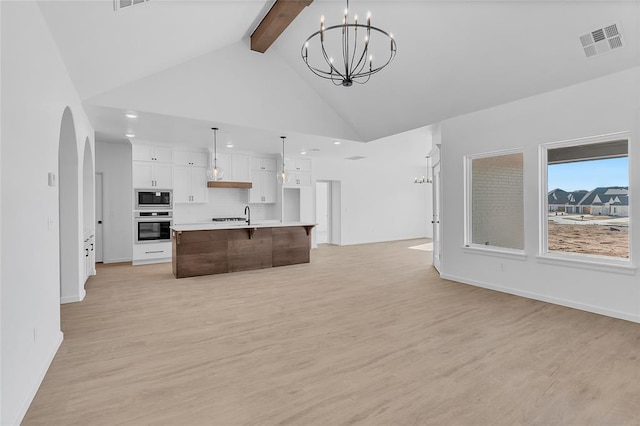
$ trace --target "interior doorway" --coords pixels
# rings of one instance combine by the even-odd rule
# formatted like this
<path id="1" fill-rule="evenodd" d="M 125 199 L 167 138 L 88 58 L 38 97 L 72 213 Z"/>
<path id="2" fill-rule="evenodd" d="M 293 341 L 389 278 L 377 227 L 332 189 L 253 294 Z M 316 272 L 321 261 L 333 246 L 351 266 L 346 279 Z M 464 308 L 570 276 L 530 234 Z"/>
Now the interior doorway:
<path id="1" fill-rule="evenodd" d="M 74 121 L 71 111 L 67 106 L 64 111 L 61 123 L 58 158 L 59 210 L 59 240 L 60 294 L 60 303 L 76 302 L 82 300 L 84 296 L 80 282 L 80 246 L 81 242 L 80 227 L 79 182 L 79 165 L 77 143 Z"/>
<path id="2" fill-rule="evenodd" d="M 326 181 L 317 181 L 316 186 L 316 244 L 331 244 L 330 226 L 331 216 L 330 214 L 331 210 L 330 206 L 331 204 L 330 183 Z"/>
<path id="3" fill-rule="evenodd" d="M 103 262 L 103 173 L 96 173 L 95 178 L 95 234 L 96 256 L 96 262 Z"/>
<path id="4" fill-rule="evenodd" d="M 316 207 L 315 216 L 316 227 L 314 229 L 314 240 L 315 244 L 328 244 L 341 245 L 341 182 L 330 180 L 318 180 L 315 187 L 316 197 L 315 203 Z"/>

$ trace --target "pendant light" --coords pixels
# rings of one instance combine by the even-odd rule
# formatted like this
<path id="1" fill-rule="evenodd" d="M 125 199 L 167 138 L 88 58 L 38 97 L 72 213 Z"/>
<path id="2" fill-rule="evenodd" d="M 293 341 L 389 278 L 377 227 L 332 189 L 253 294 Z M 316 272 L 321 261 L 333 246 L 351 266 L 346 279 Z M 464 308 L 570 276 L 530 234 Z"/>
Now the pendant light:
<path id="1" fill-rule="evenodd" d="M 290 180 L 290 174 L 285 172 L 285 142 L 286 136 L 281 136 L 282 142 L 282 167 L 281 171 L 277 173 L 277 181 L 281 184 L 288 183 Z"/>
<path id="2" fill-rule="evenodd" d="M 208 177 L 210 181 L 218 181 L 223 179 L 224 173 L 222 169 L 217 166 L 217 134 L 218 128 L 215 127 L 211 129 L 214 131 L 213 148 L 213 159 L 212 163 L 213 167 L 208 171 Z"/>

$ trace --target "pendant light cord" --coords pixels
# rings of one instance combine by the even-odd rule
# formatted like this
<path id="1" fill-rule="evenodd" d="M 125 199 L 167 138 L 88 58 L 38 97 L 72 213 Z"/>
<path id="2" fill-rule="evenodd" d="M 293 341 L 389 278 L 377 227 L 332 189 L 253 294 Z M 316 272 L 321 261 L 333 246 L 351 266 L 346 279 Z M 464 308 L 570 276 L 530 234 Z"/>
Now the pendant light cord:
<path id="1" fill-rule="evenodd" d="M 214 131 L 214 169 L 217 169 L 217 134 L 218 128 L 215 128 L 215 127 L 211 129 Z"/>

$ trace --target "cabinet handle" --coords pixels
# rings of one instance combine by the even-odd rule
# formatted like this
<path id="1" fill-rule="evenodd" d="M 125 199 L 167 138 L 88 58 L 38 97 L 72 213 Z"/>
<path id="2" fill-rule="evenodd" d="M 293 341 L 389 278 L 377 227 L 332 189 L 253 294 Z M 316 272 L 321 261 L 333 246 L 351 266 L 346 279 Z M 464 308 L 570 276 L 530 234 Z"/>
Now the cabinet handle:
<path id="1" fill-rule="evenodd" d="M 145 254 L 162 253 L 164 252 L 164 250 L 158 250 L 156 251 L 145 251 Z"/>
<path id="2" fill-rule="evenodd" d="M 85 257 L 88 257 L 89 255 L 89 249 L 85 249 L 86 253 Z"/>
<path id="3" fill-rule="evenodd" d="M 94 251 L 94 245 L 95 244 L 91 243 L 91 251 Z"/>

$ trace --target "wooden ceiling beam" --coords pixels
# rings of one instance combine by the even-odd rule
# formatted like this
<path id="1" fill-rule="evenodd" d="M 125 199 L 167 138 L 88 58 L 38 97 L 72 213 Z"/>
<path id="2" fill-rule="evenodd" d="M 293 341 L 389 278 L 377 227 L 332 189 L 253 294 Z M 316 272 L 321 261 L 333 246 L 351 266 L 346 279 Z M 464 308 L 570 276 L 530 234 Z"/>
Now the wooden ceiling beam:
<path id="1" fill-rule="evenodd" d="M 262 53 L 266 51 L 305 7 L 311 4 L 314 0 L 276 0 L 271 8 L 251 36 L 251 50 Z"/>

